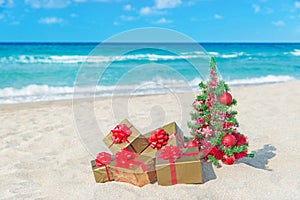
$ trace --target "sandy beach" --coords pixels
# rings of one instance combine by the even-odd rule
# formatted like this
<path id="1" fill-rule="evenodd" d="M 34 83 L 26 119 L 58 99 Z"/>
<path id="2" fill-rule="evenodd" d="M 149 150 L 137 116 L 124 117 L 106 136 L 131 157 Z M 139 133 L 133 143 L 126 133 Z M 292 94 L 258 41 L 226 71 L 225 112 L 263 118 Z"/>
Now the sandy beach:
<path id="1" fill-rule="evenodd" d="M 205 183 L 197 185 L 177 185 L 168 187 L 158 186 L 157 183 L 145 186 L 141 188 L 124 183 L 111 182 L 103 184 L 96 184 L 91 170 L 90 161 L 94 157 L 90 154 L 97 148 L 86 149 L 87 139 L 78 134 L 72 105 L 72 101 L 59 101 L 23 104 L 5 105 L 0 105 L 0 139 L 0 199 L 187 199 L 191 200 L 198 199 L 300 199 L 300 156 L 299 152 L 300 140 L 300 81 L 266 85 L 233 87 L 231 91 L 238 102 L 238 106 L 234 108 L 238 111 L 239 130 L 249 138 L 249 151 L 255 153 L 255 158 L 245 158 L 234 165 L 217 168 L 208 164 L 204 164 L 203 171 Z M 140 114 L 147 103 L 157 101 L 167 109 L 165 119 L 171 121 L 178 120 L 177 107 L 172 102 L 170 95 L 154 95 L 131 98 L 132 121 L 141 127 L 150 119 L 160 121 L 160 115 L 155 118 L 155 113 Z M 98 99 L 94 102 L 96 121 L 103 127 L 104 132 L 115 125 L 115 121 L 110 119 L 120 119 L 110 112 L 111 101 L 107 99 Z M 85 124 L 87 129 L 94 123 L 86 120 Z M 151 121 L 152 125 L 157 122 Z"/>

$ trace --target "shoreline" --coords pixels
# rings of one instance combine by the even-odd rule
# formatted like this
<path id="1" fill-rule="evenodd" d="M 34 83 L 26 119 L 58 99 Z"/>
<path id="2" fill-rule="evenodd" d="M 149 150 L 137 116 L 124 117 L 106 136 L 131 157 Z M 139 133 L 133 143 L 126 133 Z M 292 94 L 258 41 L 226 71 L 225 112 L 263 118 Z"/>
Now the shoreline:
<path id="1" fill-rule="evenodd" d="M 73 98 L 69 99 L 65 99 L 49 100 L 42 101 L 24 102 L 12 103 L 0 104 L 0 108 L 2 107 L 27 106 L 25 105 L 31 106 L 39 104 L 43 105 L 48 104 L 56 104 L 54 103 L 63 104 L 68 104 L 74 100 Z M 250 84 L 232 85 L 234 86 L 230 85 L 228 86 L 232 89 L 235 89 L 249 87 L 249 88 L 253 87 L 257 87 L 271 85 L 285 84 L 292 83 L 300 83 L 299 79 L 289 81 L 284 82 L 264 83 Z M 156 94 L 149 94 L 131 95 L 127 95 L 113 96 L 116 98 L 138 97 L 152 96 L 163 95 L 167 95 L 170 93 L 158 93 Z M 110 99 L 113 97 L 109 96 L 105 96 L 105 97 L 86 98 L 74 99 L 81 102 L 93 100 L 98 101 Z M 191 92 L 180 92 L 176 94 L 186 94 Z M 200 91 L 195 91 L 192 93 L 196 94 Z"/>

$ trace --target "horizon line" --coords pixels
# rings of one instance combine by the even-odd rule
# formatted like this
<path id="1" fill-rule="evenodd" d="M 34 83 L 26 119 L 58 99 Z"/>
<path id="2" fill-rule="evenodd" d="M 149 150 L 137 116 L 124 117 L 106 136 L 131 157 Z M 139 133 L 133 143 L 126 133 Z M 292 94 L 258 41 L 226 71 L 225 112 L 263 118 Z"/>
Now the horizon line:
<path id="1" fill-rule="evenodd" d="M 36 43 L 49 44 L 53 43 L 60 44 L 58 43 L 65 44 L 71 43 L 86 44 L 91 44 L 102 43 L 103 41 L 0 41 L 0 44 L 14 44 L 12 43 L 19 44 L 29 44 Z M 257 44 L 272 44 L 295 43 L 300 43 L 300 41 L 197 41 L 197 43 L 208 43 L 212 44 L 229 43 L 247 43 L 252 44 L 250 43 Z M 117 43 L 111 42 L 105 42 L 105 41 L 103 42 L 107 44 L 131 44 L 138 43 L 142 44 L 142 42 L 115 42 Z M 178 43 L 183 43 L 187 44 L 187 42 L 152 42 L 155 43 L 159 44 L 162 43 L 169 43 L 174 44 Z M 147 43 L 153 43 L 151 42 L 144 42 Z"/>

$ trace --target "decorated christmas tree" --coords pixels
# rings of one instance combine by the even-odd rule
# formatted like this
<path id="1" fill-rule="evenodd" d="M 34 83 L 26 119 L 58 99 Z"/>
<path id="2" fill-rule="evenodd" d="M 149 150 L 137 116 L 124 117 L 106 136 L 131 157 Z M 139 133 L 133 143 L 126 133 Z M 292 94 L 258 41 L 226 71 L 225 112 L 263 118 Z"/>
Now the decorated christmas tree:
<path id="1" fill-rule="evenodd" d="M 203 154 L 204 159 L 210 160 L 213 164 L 218 165 L 220 160 L 225 164 L 231 165 L 237 160 L 247 156 L 252 158 L 253 154 L 248 154 L 248 142 L 246 137 L 237 130 L 239 125 L 236 119 L 237 111 L 233 110 L 232 107 L 237 104 L 237 100 L 233 99 L 231 94 L 229 93 L 230 89 L 226 83 L 222 80 L 219 80 L 217 72 L 215 59 L 211 58 L 210 68 L 209 70 L 210 78 L 206 84 L 202 82 L 199 85 L 201 92 L 196 98 L 193 104 L 194 111 L 190 113 L 192 122 L 188 122 L 188 125 L 191 130 L 191 134 L 194 138 L 188 142 L 187 146 L 198 146 Z"/>

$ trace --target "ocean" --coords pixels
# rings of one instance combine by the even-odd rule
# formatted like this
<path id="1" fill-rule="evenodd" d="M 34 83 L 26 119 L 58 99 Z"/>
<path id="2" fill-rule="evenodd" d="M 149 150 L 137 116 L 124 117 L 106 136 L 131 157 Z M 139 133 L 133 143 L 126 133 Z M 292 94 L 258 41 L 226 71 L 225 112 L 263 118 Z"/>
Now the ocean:
<path id="1" fill-rule="evenodd" d="M 6 104 L 43 101 L 67 99 L 72 99 L 77 88 L 92 88 L 84 90 L 88 95 L 78 95 L 82 97 L 87 97 L 92 93 L 97 97 L 105 97 L 115 95 L 132 95 L 155 94 L 180 91 L 196 90 L 199 82 L 205 79 L 209 64 L 209 59 L 212 55 L 216 60 L 219 72 L 222 78 L 232 86 L 240 85 L 263 84 L 292 81 L 300 78 L 300 43 L 199 43 L 205 51 L 189 44 L 156 44 L 155 48 L 146 45 L 120 44 L 106 44 L 99 47 L 97 43 L 0 43 L 0 104 Z M 129 52 L 123 53 L 128 48 Z"/>

